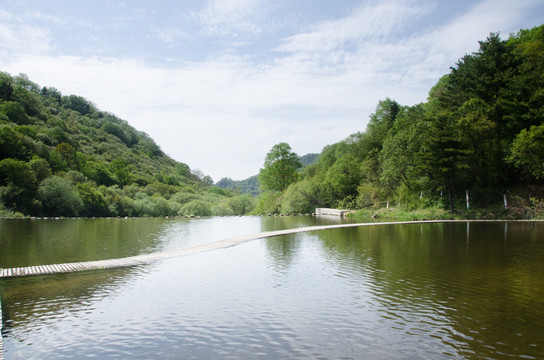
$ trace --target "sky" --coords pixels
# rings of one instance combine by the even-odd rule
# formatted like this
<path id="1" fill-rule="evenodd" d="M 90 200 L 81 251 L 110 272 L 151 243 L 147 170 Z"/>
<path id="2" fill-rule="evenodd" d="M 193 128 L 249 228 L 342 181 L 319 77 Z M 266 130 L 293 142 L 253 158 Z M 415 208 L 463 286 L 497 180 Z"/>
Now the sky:
<path id="1" fill-rule="evenodd" d="M 75 94 L 87 98 L 101 110 L 115 114 L 137 129 L 150 135 L 166 154 L 217 181 L 224 177 L 240 180 L 258 174 L 266 155 L 275 144 L 286 141 L 298 155 L 321 152 L 322 148 L 364 130 L 379 101 L 389 97 L 406 106 L 426 101 L 430 89 L 464 55 L 478 50 L 478 41 L 483 40 L 492 32 L 499 32 L 504 39 L 519 30 L 541 25 L 544 19 L 544 1 L 540 0 L 393 0 L 371 1 L 349 0 L 184 0 L 124 1 L 102 0 L 0 0 L 0 70 L 15 75 L 22 73 L 41 86 L 55 87 L 65 95 Z"/>

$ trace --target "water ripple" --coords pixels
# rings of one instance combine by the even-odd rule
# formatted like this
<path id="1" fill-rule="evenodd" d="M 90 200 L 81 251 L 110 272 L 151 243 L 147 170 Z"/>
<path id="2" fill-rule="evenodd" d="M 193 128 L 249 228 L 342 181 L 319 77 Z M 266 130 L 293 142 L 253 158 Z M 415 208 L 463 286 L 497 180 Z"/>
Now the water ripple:
<path id="1" fill-rule="evenodd" d="M 477 238 L 479 227 L 470 225 L 470 247 L 466 245 L 466 226 L 438 226 L 421 228 L 415 225 L 372 231 L 364 229 L 293 235 L 257 241 L 239 246 L 129 269 L 96 273 L 10 281 L 3 284 L 5 359 L 30 357 L 40 359 L 116 358 L 177 358 L 200 359 L 281 358 L 352 359 L 369 358 L 386 359 L 537 358 L 542 354 L 544 330 L 540 322 L 544 313 L 540 247 L 521 249 L 510 239 L 508 245 L 516 251 L 505 250 L 502 238 L 499 244 Z M 509 233 L 517 230 L 511 225 Z"/>

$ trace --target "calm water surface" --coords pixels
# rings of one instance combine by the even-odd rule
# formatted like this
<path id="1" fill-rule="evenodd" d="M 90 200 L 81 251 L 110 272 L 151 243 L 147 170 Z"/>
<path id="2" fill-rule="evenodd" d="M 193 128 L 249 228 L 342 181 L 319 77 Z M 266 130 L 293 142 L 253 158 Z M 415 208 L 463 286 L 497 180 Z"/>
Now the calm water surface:
<path id="1" fill-rule="evenodd" d="M 6 360 L 23 358 L 44 359 L 116 358 L 201 359 L 256 358 L 449 359 L 454 358 L 481 359 L 544 358 L 544 223 L 499 223 L 383 225 L 372 227 L 329 230 L 258 240 L 230 248 L 176 258 L 138 267 L 95 272 L 0 280 L 0 295 L 2 299 L 4 354 Z M 284 228 L 307 226 L 335 222 L 307 217 L 279 218 L 244 217 L 189 220 L 159 219 L 0 221 L 0 267 L 18 266 L 110 258 L 191 246 L 235 236 Z"/>

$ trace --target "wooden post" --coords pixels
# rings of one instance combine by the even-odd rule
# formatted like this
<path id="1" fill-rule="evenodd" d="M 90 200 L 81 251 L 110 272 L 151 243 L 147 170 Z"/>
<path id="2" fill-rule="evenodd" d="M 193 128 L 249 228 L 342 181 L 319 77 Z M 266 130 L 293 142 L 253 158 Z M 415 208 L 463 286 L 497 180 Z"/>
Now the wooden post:
<path id="1" fill-rule="evenodd" d="M 387 200 L 386 209 L 390 209 L 389 208 L 390 201 L 388 200 Z"/>
<path id="2" fill-rule="evenodd" d="M 507 199 L 506 194 L 503 194 L 504 204 L 505 209 L 509 208 L 508 207 Z"/>
<path id="3" fill-rule="evenodd" d="M 466 190 L 466 204 L 468 210 L 469 208 L 469 192 L 470 191 Z"/>

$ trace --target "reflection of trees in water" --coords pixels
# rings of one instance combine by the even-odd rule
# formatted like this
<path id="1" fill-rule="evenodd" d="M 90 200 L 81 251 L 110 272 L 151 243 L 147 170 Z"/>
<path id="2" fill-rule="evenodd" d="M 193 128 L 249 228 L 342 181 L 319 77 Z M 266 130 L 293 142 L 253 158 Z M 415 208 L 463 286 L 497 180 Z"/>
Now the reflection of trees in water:
<path id="1" fill-rule="evenodd" d="M 3 320 L 8 336 L 11 328 L 18 328 L 17 332 L 27 331 L 26 327 L 36 327 L 36 319 L 53 319 L 66 312 L 75 312 L 84 311 L 92 308 L 94 303 L 116 292 L 119 287 L 132 281 L 142 272 L 142 266 L 137 267 L 113 269 L 80 273 L 72 273 L 44 276 L 13 278 L 0 280 L 0 297 L 2 301 Z"/>
<path id="2" fill-rule="evenodd" d="M 362 279 L 370 282 L 370 294 L 380 307 L 380 313 L 386 321 L 396 321 L 395 326 L 404 327 L 407 334 L 419 334 L 425 336 L 437 336 L 456 347 L 456 351 L 463 356 L 479 355 L 493 357 L 502 352 L 508 354 L 536 356 L 544 351 L 539 339 L 544 336 L 544 329 L 539 321 L 544 315 L 544 224 L 536 223 L 474 223 L 456 223 L 391 225 L 328 230 L 314 233 L 322 242 L 324 250 L 342 272 L 346 268 L 360 274 Z"/>
<path id="3" fill-rule="evenodd" d="M 131 256 L 147 252 L 153 252 L 159 244 L 160 239 L 159 235 L 165 226 L 169 226 L 168 220 L 162 219 L 63 219 L 61 220 L 0 220 L 0 267 L 4 268 L 70 262 L 76 262 L 109 259 Z"/>
<path id="4" fill-rule="evenodd" d="M 266 247 L 276 269 L 280 271 L 285 271 L 289 266 L 300 250 L 300 241 L 302 234 L 294 234 L 268 238 L 265 239 Z M 277 216 L 263 217 L 261 224 L 261 231 L 265 232 L 285 229 L 338 224 L 348 222 L 340 217 L 315 217 L 303 215 L 298 216 Z"/>
<path id="5" fill-rule="evenodd" d="M 285 235 L 265 239 L 266 248 L 268 257 L 272 260 L 272 264 L 277 271 L 284 272 L 290 265 L 299 252 L 300 250 L 300 241 L 298 238 L 298 234 L 293 234 L 291 235 Z"/>
<path id="6" fill-rule="evenodd" d="M 352 220 L 345 219 L 338 217 L 321 216 L 319 217 L 303 215 L 296 216 L 270 216 L 262 217 L 261 226 L 261 231 L 263 232 L 287 229 L 313 226 L 332 225 L 353 222 Z"/>

